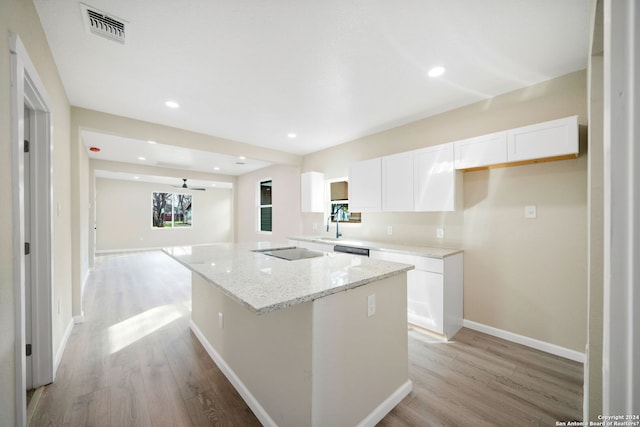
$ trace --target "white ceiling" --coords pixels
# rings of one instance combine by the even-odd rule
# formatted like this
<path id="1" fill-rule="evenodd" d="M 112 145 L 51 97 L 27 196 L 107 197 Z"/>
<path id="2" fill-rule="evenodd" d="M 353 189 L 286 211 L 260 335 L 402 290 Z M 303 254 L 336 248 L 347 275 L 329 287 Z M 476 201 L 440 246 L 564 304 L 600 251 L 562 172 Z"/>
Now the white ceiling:
<path id="1" fill-rule="evenodd" d="M 301 0 L 86 0 L 89 5 L 127 22 L 126 43 L 121 45 L 86 32 L 78 0 L 34 0 L 71 105 L 152 122 L 297 154 L 305 154 L 585 68 L 588 50 L 589 0 L 325 0 L 321 1 Z M 440 78 L 428 78 L 427 71 L 438 64 L 448 69 Z M 163 104 L 169 99 L 180 103 L 180 109 L 169 109 Z M 286 135 L 292 132 L 298 134 L 294 140 Z M 183 160 L 192 165 L 193 157 Z"/>
<path id="2" fill-rule="evenodd" d="M 157 167 L 209 173 L 214 174 L 237 176 L 263 168 L 271 164 L 264 161 L 226 155 L 156 143 L 155 141 L 143 141 L 131 138 L 109 135 L 97 132 L 81 130 L 81 138 L 87 149 L 92 147 L 99 148 L 99 152 L 88 151 L 90 158 L 98 160 L 106 160 Z"/>

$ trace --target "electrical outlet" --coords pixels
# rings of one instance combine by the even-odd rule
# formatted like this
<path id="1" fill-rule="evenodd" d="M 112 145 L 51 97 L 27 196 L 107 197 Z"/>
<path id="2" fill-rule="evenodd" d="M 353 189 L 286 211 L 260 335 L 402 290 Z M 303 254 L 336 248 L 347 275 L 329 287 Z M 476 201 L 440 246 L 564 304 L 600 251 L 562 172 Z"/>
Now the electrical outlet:
<path id="1" fill-rule="evenodd" d="M 443 239 L 444 237 L 444 228 L 440 227 L 439 226 L 436 230 L 436 235 L 438 239 Z"/>
<path id="2" fill-rule="evenodd" d="M 376 299 L 375 294 L 373 294 L 368 296 L 367 301 L 367 316 L 370 317 L 374 315 L 376 310 Z"/>
<path id="3" fill-rule="evenodd" d="M 528 205 L 530 206 L 525 206 L 525 218 L 532 219 L 538 218 L 537 217 L 537 207 L 534 205 Z"/>
<path id="4" fill-rule="evenodd" d="M 218 320 L 219 328 L 222 329 L 224 328 L 224 317 L 223 313 L 219 312 L 218 315 Z"/>
<path id="5" fill-rule="evenodd" d="M 392 235 L 393 233 L 393 229 L 391 225 L 388 225 L 387 228 L 387 233 L 388 235 Z"/>

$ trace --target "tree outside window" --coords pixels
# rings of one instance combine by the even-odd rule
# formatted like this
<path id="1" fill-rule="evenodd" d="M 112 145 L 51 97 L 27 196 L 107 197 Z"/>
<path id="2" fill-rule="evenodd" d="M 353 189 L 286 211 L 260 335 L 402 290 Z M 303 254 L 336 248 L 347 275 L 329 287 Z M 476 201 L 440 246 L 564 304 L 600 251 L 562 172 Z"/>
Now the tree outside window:
<path id="1" fill-rule="evenodd" d="M 152 224 L 153 228 L 168 228 L 191 227 L 192 223 L 192 195 L 186 194 L 153 192 L 152 197 Z"/>

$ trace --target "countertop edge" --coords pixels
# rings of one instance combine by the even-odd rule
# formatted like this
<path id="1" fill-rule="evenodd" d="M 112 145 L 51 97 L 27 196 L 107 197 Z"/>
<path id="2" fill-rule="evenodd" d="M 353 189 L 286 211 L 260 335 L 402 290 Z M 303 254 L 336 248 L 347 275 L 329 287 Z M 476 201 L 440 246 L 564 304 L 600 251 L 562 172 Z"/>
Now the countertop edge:
<path id="1" fill-rule="evenodd" d="M 381 280 L 401 274 L 416 268 L 412 265 L 396 263 L 395 264 L 406 266 L 396 270 L 370 277 L 357 281 L 310 294 L 300 297 L 278 302 L 273 304 L 258 308 L 238 296 L 202 273 L 194 269 L 192 265 L 171 254 L 166 247 L 161 250 L 170 257 L 188 269 L 192 274 L 196 274 L 209 283 L 225 295 L 237 303 L 258 315 L 264 314 L 314 300 L 334 294 L 357 288 L 366 284 Z"/>

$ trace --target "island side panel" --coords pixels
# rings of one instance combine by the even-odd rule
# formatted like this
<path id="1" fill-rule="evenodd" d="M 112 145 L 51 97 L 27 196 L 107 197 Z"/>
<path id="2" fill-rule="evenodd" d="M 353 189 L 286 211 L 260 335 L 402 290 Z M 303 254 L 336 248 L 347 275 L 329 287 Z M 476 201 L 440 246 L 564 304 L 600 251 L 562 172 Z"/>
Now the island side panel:
<path id="1" fill-rule="evenodd" d="M 310 425 L 311 421 L 312 302 L 305 303 L 261 315 L 257 315 L 224 295 L 212 284 L 198 275 L 193 273 L 192 284 L 192 321 L 209 343 L 222 358 L 275 423 L 281 427 Z M 219 313 L 223 313 L 224 323 L 222 329 L 219 324 Z"/>
<path id="2" fill-rule="evenodd" d="M 408 372 L 407 291 L 405 272 L 404 273 L 314 301 L 313 320 L 314 328 L 313 351 L 313 426 L 355 426 L 364 420 L 371 421 L 370 415 L 375 411 L 381 411 L 380 407 L 387 399 L 400 401 L 411 389 Z M 368 316 L 368 299 L 369 295 L 375 295 L 375 315 Z M 388 411 L 390 406 L 376 419 L 366 425 L 372 425 Z"/>

